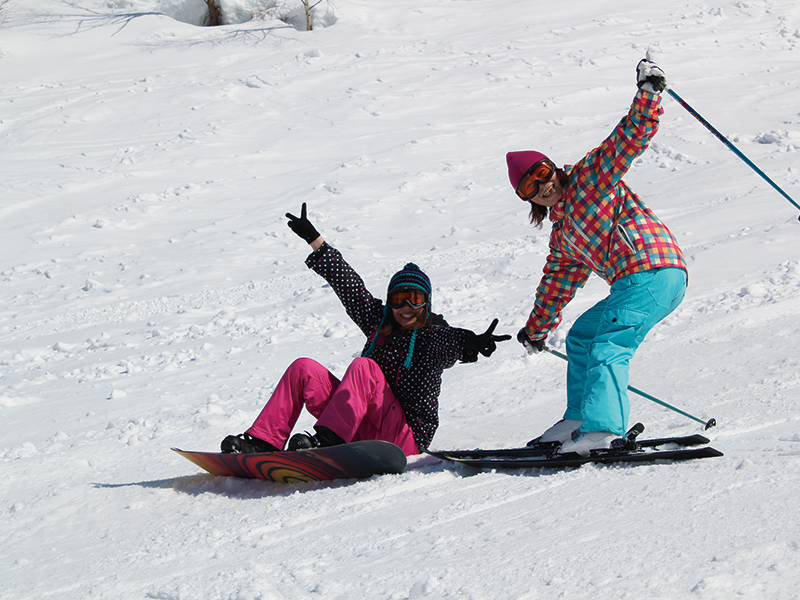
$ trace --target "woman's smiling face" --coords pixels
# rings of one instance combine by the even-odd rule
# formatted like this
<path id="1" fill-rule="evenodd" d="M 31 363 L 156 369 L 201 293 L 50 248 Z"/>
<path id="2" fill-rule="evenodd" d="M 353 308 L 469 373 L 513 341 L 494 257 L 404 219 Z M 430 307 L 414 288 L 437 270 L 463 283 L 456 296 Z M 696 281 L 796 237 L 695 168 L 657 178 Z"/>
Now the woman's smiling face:
<path id="1" fill-rule="evenodd" d="M 400 308 L 392 308 L 393 316 L 395 320 L 403 329 L 416 327 L 418 323 L 423 317 L 425 307 L 414 309 L 406 304 Z"/>
<path id="2" fill-rule="evenodd" d="M 563 186 L 559 178 L 558 170 L 556 169 L 549 180 L 544 183 L 540 183 L 538 193 L 529 200 L 535 204 L 549 208 L 555 205 L 563 197 Z"/>

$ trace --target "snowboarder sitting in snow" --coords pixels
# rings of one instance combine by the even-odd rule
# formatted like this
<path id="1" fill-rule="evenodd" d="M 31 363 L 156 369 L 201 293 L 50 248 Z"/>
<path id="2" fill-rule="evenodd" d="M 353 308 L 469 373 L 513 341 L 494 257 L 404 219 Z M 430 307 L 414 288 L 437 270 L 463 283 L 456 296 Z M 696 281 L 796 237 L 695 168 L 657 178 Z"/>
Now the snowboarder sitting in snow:
<path id="1" fill-rule="evenodd" d="M 576 164 L 559 168 L 543 154 L 531 151 L 509 152 L 506 157 L 511 183 L 520 199 L 531 203 L 530 221 L 538 227 L 547 215 L 552 223 L 550 248 L 532 312 L 517 337 L 530 354 L 544 351 L 547 334 L 559 325 L 564 307 L 594 272 L 610 284 L 610 295 L 578 317 L 565 340 L 569 364 L 567 374 L 567 408 L 564 418 L 528 444 L 560 443 L 559 451 L 588 455 L 592 449 L 610 448 L 611 441 L 625 433 L 629 414 L 628 396 L 629 362 L 650 329 L 672 312 L 683 299 L 687 282 L 687 269 L 681 249 L 668 229 L 621 179 L 636 158 L 644 152 L 659 126 L 661 92 L 667 87 L 663 71 L 653 63 L 649 55 L 637 65 L 638 91 L 629 111 L 606 140 Z"/>
<path id="2" fill-rule="evenodd" d="M 226 437 L 221 444 L 222 451 L 246 453 L 276 451 L 282 449 L 304 406 L 317 420 L 314 434 L 297 433 L 289 441 L 288 450 L 330 446 L 358 440 L 385 440 L 400 446 L 408 456 L 428 448 L 438 425 L 438 402 L 442 372 L 459 361 L 476 362 L 479 354 L 489 357 L 496 348 L 496 342 L 511 339 L 509 335 L 497 336 L 492 334 L 497 324 L 496 318 L 485 333 L 478 335 L 469 330 L 449 327 L 442 317 L 431 312 L 431 282 L 416 264 L 409 263 L 392 277 L 388 286 L 386 303 L 370 294 L 361 278 L 343 258 L 340 252 L 324 241 L 307 217 L 304 202 L 300 217 L 287 213 L 289 227 L 313 249 L 305 263 L 325 279 L 340 299 L 349 315 L 368 338 L 361 356 L 353 361 L 340 381 L 323 366 L 309 358 L 299 358 L 287 369 L 269 400 L 253 424 L 245 433 Z"/>

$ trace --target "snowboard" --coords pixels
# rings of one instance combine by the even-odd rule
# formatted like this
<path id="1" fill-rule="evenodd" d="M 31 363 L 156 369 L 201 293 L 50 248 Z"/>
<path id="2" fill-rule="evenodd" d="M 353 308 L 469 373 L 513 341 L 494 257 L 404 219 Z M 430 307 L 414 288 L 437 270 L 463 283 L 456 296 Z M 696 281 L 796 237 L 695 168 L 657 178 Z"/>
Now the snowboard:
<path id="1" fill-rule="evenodd" d="M 336 446 L 306 450 L 247 454 L 188 451 L 172 448 L 177 453 L 213 475 L 265 480 L 280 483 L 289 483 L 343 479 L 363 479 L 382 474 L 398 474 L 404 472 L 407 462 L 405 454 L 401 448 L 389 442 L 373 440 L 355 442 Z"/>

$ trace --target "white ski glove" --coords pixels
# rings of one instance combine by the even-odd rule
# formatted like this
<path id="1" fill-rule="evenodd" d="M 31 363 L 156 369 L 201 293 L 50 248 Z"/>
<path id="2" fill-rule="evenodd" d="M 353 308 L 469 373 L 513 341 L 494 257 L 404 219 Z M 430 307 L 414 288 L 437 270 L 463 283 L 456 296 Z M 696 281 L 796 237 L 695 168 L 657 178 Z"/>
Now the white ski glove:
<path id="1" fill-rule="evenodd" d="M 637 66 L 637 84 L 639 88 L 652 93 L 660 94 L 667 86 L 667 82 L 666 77 L 662 69 L 657 66 L 652 60 L 651 51 L 647 51 L 646 58 L 640 61 Z"/>

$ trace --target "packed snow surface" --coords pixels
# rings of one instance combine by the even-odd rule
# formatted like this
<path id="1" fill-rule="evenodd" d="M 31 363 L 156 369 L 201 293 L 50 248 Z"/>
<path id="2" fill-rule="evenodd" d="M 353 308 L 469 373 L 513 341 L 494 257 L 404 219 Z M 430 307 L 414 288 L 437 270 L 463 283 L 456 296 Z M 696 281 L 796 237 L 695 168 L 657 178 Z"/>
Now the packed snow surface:
<path id="1" fill-rule="evenodd" d="M 561 164 L 574 162 L 603 139 L 626 112 L 635 93 L 635 66 L 649 47 L 675 90 L 794 198 L 800 198 L 800 7 L 795 0 L 692 2 L 476 0 L 337 0 L 316 6 L 314 31 L 301 31 L 290 21 L 299 9 L 289 2 L 221 2 L 227 25 L 202 28 L 203 0 L 9 0 L 0 11 L 0 599 L 48 598 L 259 599 L 793 599 L 800 588 L 800 225 L 797 210 L 672 99 L 665 96 L 661 131 L 625 179 L 673 230 L 689 259 L 690 285 L 683 306 L 653 331 L 633 361 L 631 384 L 717 427 L 706 433 L 725 457 L 677 464 L 483 472 L 416 456 L 405 474 L 354 481 L 286 485 L 209 476 L 169 449 L 216 450 L 223 436 L 246 430 L 292 359 L 310 355 L 341 375 L 364 341 L 325 283 L 302 264 L 309 247 L 286 227 L 285 215 L 307 202 L 311 221 L 381 295 L 390 276 L 411 259 L 434 280 L 433 307 L 453 324 L 482 332 L 496 316 L 499 333 L 515 334 L 527 319 L 548 249 L 548 228 L 534 229 L 506 179 L 505 152 L 537 148 Z M 528 357 L 515 340 L 478 362 L 446 371 L 435 449 L 521 445 L 557 420 L 564 410 L 565 363 L 550 355 Z M 654 437 L 702 432 L 702 424 L 634 395 L 631 414 Z M 606 293 L 607 284 L 594 277 L 569 307 L 550 344 L 561 350 L 569 323 Z M 306 414 L 297 429 L 314 424 Z"/>

